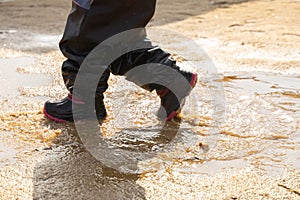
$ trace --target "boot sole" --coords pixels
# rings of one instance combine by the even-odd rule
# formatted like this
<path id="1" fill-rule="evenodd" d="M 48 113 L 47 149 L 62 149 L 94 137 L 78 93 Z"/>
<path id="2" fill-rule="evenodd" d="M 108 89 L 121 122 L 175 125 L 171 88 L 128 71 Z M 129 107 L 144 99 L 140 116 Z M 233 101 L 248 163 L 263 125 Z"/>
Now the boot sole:
<path id="1" fill-rule="evenodd" d="M 65 123 L 69 121 L 66 120 L 57 118 L 52 116 L 48 113 L 47 112 L 45 107 L 44 106 L 43 112 L 46 117 L 47 118 L 53 121 L 60 123 Z"/>

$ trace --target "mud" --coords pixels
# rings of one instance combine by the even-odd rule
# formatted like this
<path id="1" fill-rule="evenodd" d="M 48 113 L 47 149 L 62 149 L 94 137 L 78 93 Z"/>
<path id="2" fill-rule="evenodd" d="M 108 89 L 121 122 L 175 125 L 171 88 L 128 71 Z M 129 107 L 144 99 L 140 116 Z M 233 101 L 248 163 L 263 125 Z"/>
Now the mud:
<path id="1" fill-rule="evenodd" d="M 300 187 L 300 131 L 300 57 L 299 46 L 300 2 L 295 0 L 221 1 L 201 1 L 195 0 L 187 2 L 162 0 L 158 1 L 158 9 L 149 27 L 164 29 L 158 34 L 157 30 L 149 31 L 149 37 L 166 49 L 172 52 L 182 66 L 189 66 L 190 54 L 201 79 L 188 99 L 180 117 L 171 123 L 163 125 L 156 116 L 156 112 L 159 107 L 159 98 L 153 93 L 149 93 L 119 77 L 112 76 L 109 81 L 110 87 L 105 94 L 105 101 L 110 116 L 101 126 L 101 130 L 110 147 L 122 149 L 131 152 L 141 152 L 141 156 L 128 158 L 121 154 L 117 160 L 112 160 L 106 155 L 99 161 L 84 147 L 73 124 L 58 124 L 45 119 L 42 113 L 43 102 L 47 99 L 59 99 L 67 93 L 61 79 L 60 66 L 63 59 L 57 46 L 70 5 L 69 1 L 48 1 L 16 0 L 14 1 L 0 1 L 0 82 L 1 86 L 0 103 L 0 199 L 217 199 L 299 199 Z M 107 167 L 105 163 L 116 165 L 120 163 L 132 163 L 131 173 L 125 173 L 126 169 L 117 170 Z M 164 30 L 177 31 L 186 36 L 176 38 Z M 191 47 L 194 42 L 204 50 L 199 53 Z M 151 157 L 143 156 L 145 152 L 153 152 Z M 193 43 L 185 38 L 190 37 Z M 223 95 L 216 96 L 220 91 Z M 109 152 L 109 148 L 102 152 Z"/>

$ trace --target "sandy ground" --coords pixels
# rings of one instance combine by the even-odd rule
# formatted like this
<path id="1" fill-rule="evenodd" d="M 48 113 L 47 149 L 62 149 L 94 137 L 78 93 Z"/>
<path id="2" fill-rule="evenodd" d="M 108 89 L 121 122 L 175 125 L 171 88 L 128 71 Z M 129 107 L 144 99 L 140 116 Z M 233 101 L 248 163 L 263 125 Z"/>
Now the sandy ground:
<path id="1" fill-rule="evenodd" d="M 57 47 L 70 6 L 70 2 L 66 0 L 38 1 L 28 0 L 0 1 L 0 82 L 1 86 L 0 105 L 1 109 L 0 128 L 0 199 L 279 199 L 300 199 L 300 159 L 299 155 L 300 103 L 299 98 L 300 80 L 300 0 L 266 0 L 248 1 L 228 0 L 224 1 L 192 0 L 184 2 L 180 0 L 159 0 L 155 16 L 149 25 L 149 37 L 176 56 L 183 66 L 187 65 L 186 58 L 202 67 L 198 70 L 202 77 L 187 103 L 183 118 L 181 137 L 186 140 L 175 154 L 161 154 L 152 159 L 143 161 L 138 164 L 143 174 L 135 175 L 119 172 L 105 166 L 84 149 L 72 124 L 63 125 L 50 122 L 44 118 L 41 110 L 44 100 L 62 98 L 66 92 L 60 76 L 60 66 L 63 58 Z M 148 126 L 156 128 L 155 112 L 157 99 L 154 94 L 146 94 L 137 88 L 130 90 L 112 87 L 125 82 L 113 76 L 110 82 L 111 87 L 107 92 L 106 104 L 111 114 L 107 123 L 103 125 L 108 134 L 119 129 L 130 127 Z M 219 136 L 213 139 L 220 141 L 206 154 L 194 147 L 193 139 L 198 142 L 206 139 L 212 116 L 208 92 L 213 89 L 216 83 L 222 82 L 227 103 L 225 121 Z M 116 100 L 133 92 L 137 95 L 129 96 L 128 121 L 122 121 L 113 114 L 124 102 Z M 189 41 L 207 52 L 205 56 L 184 43 Z M 213 60 L 216 75 L 211 82 L 205 79 L 211 75 Z M 189 106 L 193 100 L 199 101 L 194 112 Z M 197 134 L 190 138 L 186 128 Z"/>

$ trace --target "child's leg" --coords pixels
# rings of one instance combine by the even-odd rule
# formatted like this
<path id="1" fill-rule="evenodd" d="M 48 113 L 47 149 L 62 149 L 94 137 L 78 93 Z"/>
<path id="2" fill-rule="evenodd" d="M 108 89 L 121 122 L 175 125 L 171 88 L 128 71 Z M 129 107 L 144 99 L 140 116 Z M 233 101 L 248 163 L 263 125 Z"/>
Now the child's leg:
<path id="1" fill-rule="evenodd" d="M 141 27 L 145 27 L 152 17 L 154 13 L 155 9 L 156 0 L 148 0 L 146 1 L 136 0 L 73 0 L 72 9 L 68 17 L 63 37 L 60 43 L 60 48 L 62 52 L 67 59 L 63 64 L 62 69 L 62 74 L 67 87 L 71 92 L 75 79 L 76 75 L 81 64 L 88 54 L 100 43 L 110 37 L 123 31 Z M 98 91 L 102 92 L 106 90 L 108 86 L 106 82 L 110 73 L 103 74 L 104 77 L 99 85 Z M 90 6 L 88 6 L 89 2 L 92 2 Z"/>
<path id="2" fill-rule="evenodd" d="M 161 107 L 159 114 L 161 117 L 168 121 L 175 117 L 180 111 L 184 103 L 185 97 L 189 94 L 196 83 L 197 79 L 197 74 L 193 72 L 184 70 L 177 66 L 175 61 L 170 58 L 170 54 L 157 47 L 152 47 L 152 48 L 136 50 L 125 54 L 113 62 L 110 66 L 111 72 L 116 75 L 125 75 L 127 79 L 137 84 L 147 90 L 150 91 L 156 90 L 161 99 Z M 138 67 L 142 66 L 141 70 L 134 70 L 134 68 Z M 178 89 L 174 92 L 169 89 Z M 145 80 L 147 80 L 147 84 L 143 84 Z M 164 111 L 164 110 L 166 111 L 166 116 Z M 148 40 L 144 42 L 149 42 Z"/>

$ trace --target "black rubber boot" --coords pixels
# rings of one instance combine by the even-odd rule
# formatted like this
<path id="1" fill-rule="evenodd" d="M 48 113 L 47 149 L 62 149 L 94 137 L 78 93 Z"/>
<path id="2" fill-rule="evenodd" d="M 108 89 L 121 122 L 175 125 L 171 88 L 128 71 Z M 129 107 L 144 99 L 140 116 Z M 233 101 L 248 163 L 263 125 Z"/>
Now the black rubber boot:
<path id="1" fill-rule="evenodd" d="M 153 46 L 153 48 L 149 49 L 142 49 L 130 52 L 122 56 L 111 64 L 110 69 L 113 74 L 118 75 L 125 75 L 127 80 L 131 81 L 135 83 L 145 89 L 149 91 L 156 90 L 161 99 L 161 106 L 158 112 L 158 116 L 164 120 L 169 121 L 173 119 L 181 110 L 183 106 L 185 101 L 185 97 L 188 96 L 196 84 L 197 80 L 197 73 L 185 70 L 176 65 L 176 61 L 171 58 L 170 54 L 157 47 Z M 152 83 L 162 79 L 164 79 L 165 84 L 170 86 L 176 84 L 179 89 L 181 94 L 177 96 L 170 90 L 167 87 L 157 84 Z M 138 72 L 131 74 L 130 71 L 131 69 L 144 64 L 149 64 L 149 67 L 144 67 L 142 73 L 139 74 Z M 180 73 L 188 82 L 191 87 L 185 87 L 181 84 L 186 84 L 177 80 Z M 154 79 L 147 81 L 151 84 L 142 84 L 143 80 L 149 78 L 147 77 L 151 77 Z"/>
<path id="2" fill-rule="evenodd" d="M 95 101 L 95 106 L 89 105 L 85 102 L 80 100 L 81 99 L 77 99 L 70 94 L 67 97 L 61 100 L 52 102 L 48 101 L 46 102 L 44 106 L 44 110 L 43 110 L 46 117 L 54 121 L 62 123 L 65 122 L 72 122 L 74 121 L 74 117 L 76 114 L 76 119 L 92 119 L 96 115 L 98 121 L 103 121 L 106 117 L 106 111 L 105 106 L 103 100 L 103 95 L 101 94 L 96 94 Z M 76 109 L 72 109 L 72 104 L 76 105 Z M 72 111 L 75 110 L 75 113 Z"/>
<path id="3" fill-rule="evenodd" d="M 188 91 L 186 91 L 184 96 L 183 97 L 179 97 L 175 95 L 172 91 L 167 88 L 163 89 L 160 89 L 156 90 L 157 94 L 160 96 L 161 100 L 161 104 L 160 108 L 158 112 L 158 116 L 168 121 L 172 120 L 174 117 L 180 113 L 182 108 L 184 105 L 185 101 L 185 97 L 187 97 L 195 86 L 197 81 L 197 73 L 180 71 L 181 74 L 186 78 L 190 85 L 190 87 Z"/>

